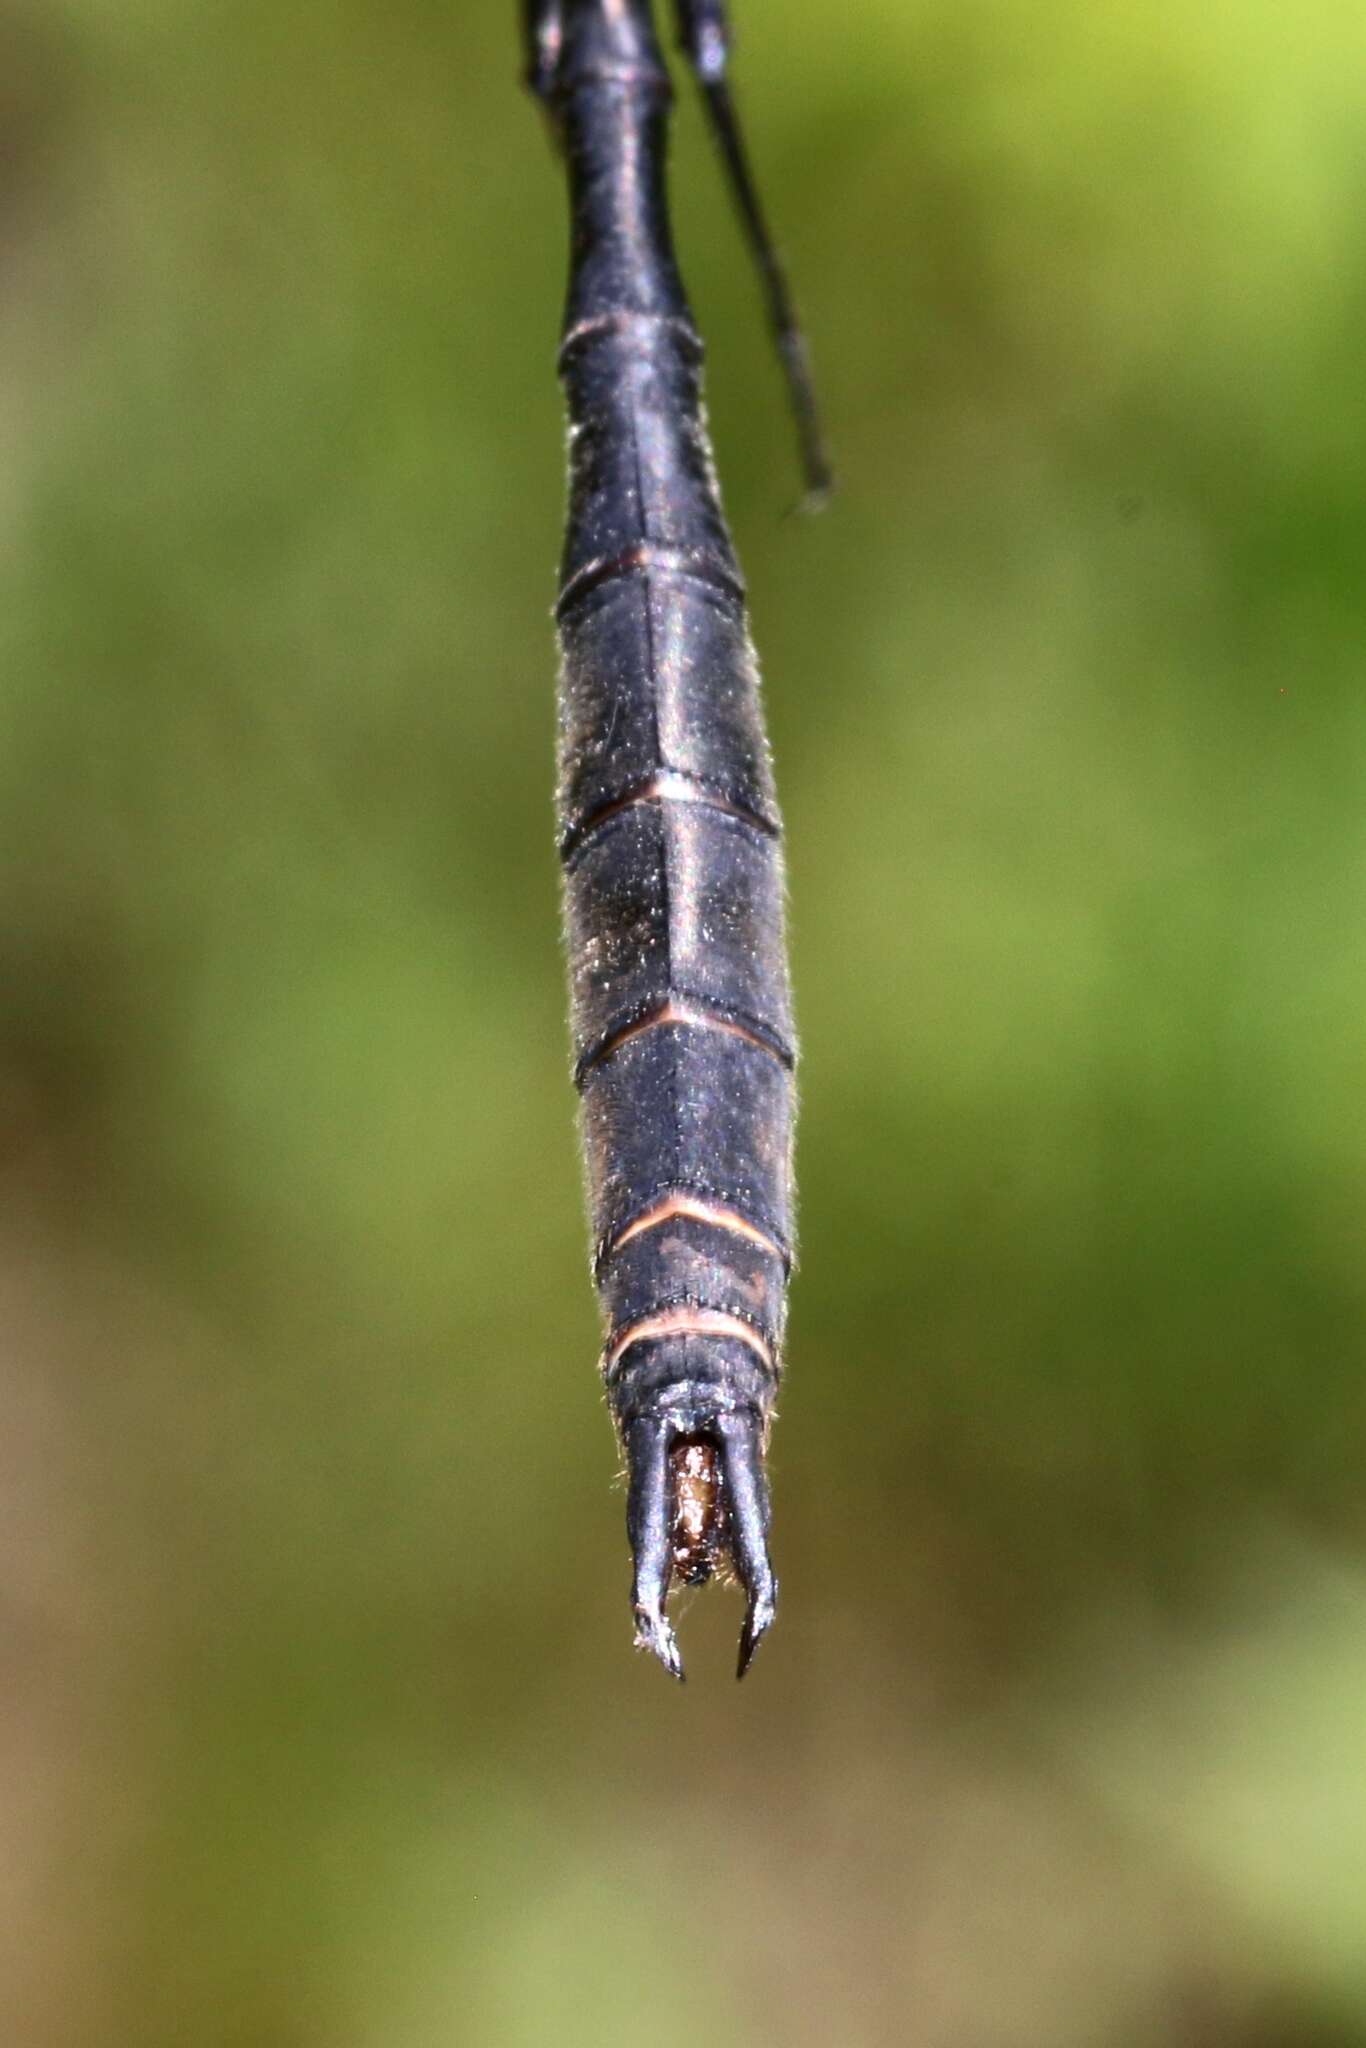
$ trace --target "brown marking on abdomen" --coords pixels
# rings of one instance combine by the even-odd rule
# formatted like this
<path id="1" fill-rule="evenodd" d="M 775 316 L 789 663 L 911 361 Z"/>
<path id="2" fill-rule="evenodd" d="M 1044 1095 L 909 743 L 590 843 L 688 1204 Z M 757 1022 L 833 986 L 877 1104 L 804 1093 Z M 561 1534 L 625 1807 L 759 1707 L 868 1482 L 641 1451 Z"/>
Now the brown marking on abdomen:
<path id="1" fill-rule="evenodd" d="M 636 1236 L 676 1218 L 686 1218 L 727 1230 L 778 1256 L 787 1267 L 787 1255 L 777 1241 L 747 1219 L 738 1211 L 685 1194 L 669 1194 L 650 1209 L 630 1221 L 611 1242 L 603 1256 L 604 1260 Z"/>
<path id="2" fill-rule="evenodd" d="M 629 1348 L 636 1343 L 654 1337 L 685 1336 L 719 1336 L 739 1340 L 755 1351 L 770 1372 L 775 1370 L 772 1353 L 766 1341 L 754 1327 L 739 1317 L 720 1311 L 682 1304 L 645 1317 L 615 1336 L 604 1359 L 604 1372 L 609 1375 Z"/>
<path id="3" fill-rule="evenodd" d="M 574 1081 L 580 1086 L 590 1071 L 633 1039 L 651 1030 L 668 1025 L 684 1025 L 725 1032 L 763 1051 L 785 1068 L 790 1069 L 794 1063 L 793 1054 L 723 1012 L 699 1005 L 675 1001 L 671 996 L 650 1012 L 618 1030 L 590 1049 L 578 1063 Z"/>

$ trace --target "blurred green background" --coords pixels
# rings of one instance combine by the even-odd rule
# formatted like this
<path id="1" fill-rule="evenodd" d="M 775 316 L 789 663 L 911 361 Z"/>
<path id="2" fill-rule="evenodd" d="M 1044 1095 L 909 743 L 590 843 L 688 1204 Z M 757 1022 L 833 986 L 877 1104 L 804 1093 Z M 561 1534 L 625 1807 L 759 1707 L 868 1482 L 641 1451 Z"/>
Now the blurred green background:
<path id="1" fill-rule="evenodd" d="M 742 109 L 811 338 L 843 489 L 826 518 L 795 522 L 791 437 L 747 266 L 695 105 L 682 93 L 675 154 L 679 247 L 710 349 L 710 397 L 728 508 L 749 578 L 787 820 L 802 1064 L 803 1253 L 774 1467 L 781 1621 L 743 1689 L 730 1680 L 739 1600 L 708 1592 L 683 1614 L 686 1689 L 630 1651 L 622 1491 L 600 1396 L 567 1052 L 549 785 L 563 430 L 553 367 L 567 242 L 561 176 L 522 94 L 512 0 L 11 0 L 0 19 L 0 1331 L 0 2012 L 14 2048 L 588 2048 L 872 2048 L 1327 2047 L 1366 2042 L 1366 920 L 1366 404 L 1366 13 L 1338 2 L 737 0 Z"/>

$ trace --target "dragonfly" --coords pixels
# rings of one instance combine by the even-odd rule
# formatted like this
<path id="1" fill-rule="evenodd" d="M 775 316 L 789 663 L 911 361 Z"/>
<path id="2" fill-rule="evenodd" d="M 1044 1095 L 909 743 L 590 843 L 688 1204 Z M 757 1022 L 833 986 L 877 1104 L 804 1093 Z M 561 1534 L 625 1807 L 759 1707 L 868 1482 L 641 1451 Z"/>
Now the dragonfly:
<path id="1" fill-rule="evenodd" d="M 560 646 L 557 809 L 573 1040 L 593 1237 L 593 1271 L 605 1325 L 602 1376 L 625 1456 L 635 1642 L 681 1680 L 684 1666 L 667 1608 L 671 1587 L 733 1573 L 747 1595 L 737 1668 L 742 1677 L 777 1610 L 765 1460 L 778 1385 L 794 1242 L 793 1134 L 795 1045 L 786 951 L 782 838 L 742 579 L 723 514 L 701 395 L 702 346 L 674 255 L 665 183 L 671 87 L 648 0 L 523 0 L 527 84 L 544 107 L 567 169 L 572 253 L 559 363 L 569 418 L 568 512 L 556 616 Z M 724 0 L 674 0 L 680 45 L 695 79 L 760 277 L 797 427 L 807 502 L 819 502 L 831 486 L 804 342 L 758 196 L 729 84 L 730 30 Z"/>

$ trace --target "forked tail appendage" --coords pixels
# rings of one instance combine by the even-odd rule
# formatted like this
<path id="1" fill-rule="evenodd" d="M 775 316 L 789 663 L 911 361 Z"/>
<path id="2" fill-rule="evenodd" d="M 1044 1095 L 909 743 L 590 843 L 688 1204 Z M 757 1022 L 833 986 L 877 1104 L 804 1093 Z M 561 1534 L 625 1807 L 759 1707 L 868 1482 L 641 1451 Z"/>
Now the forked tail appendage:
<path id="1" fill-rule="evenodd" d="M 777 1585 L 767 1551 L 769 1505 L 763 1453 L 763 1425 L 754 1414 L 722 1414 L 701 1430 L 678 1426 L 691 1418 L 642 1418 L 624 1432 L 629 1474 L 627 1520 L 634 1567 L 632 1598 L 637 1647 L 651 1651 L 677 1680 L 684 1677 L 681 1653 L 667 1614 L 668 1593 L 675 1577 L 690 1585 L 703 1584 L 716 1570 L 729 1564 L 745 1589 L 747 1604 L 740 1638 L 737 1677 L 743 1677 L 776 1614 Z"/>

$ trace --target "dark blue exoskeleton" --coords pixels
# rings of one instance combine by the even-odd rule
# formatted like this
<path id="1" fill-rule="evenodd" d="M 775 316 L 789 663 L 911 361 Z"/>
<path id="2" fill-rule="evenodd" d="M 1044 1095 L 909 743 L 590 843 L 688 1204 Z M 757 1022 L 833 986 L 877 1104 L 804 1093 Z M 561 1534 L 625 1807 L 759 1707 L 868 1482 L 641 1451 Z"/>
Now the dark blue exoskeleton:
<path id="1" fill-rule="evenodd" d="M 560 589 L 559 804 L 576 1081 L 581 1094 L 596 1279 L 608 1332 L 602 1369 L 626 1455 L 637 1642 L 683 1676 L 665 1605 L 674 1575 L 695 1584 L 728 1559 L 748 1593 L 738 1668 L 742 1675 L 775 1610 L 764 1458 L 779 1373 L 793 1237 L 793 1033 L 785 949 L 781 836 L 741 577 L 721 510 L 700 392 L 702 350 L 673 255 L 664 185 L 670 90 L 647 0 L 527 0 L 528 76 L 563 147 L 571 183 L 571 270 L 560 363 L 570 417 L 569 511 Z M 701 88 L 761 272 L 796 411 L 809 495 L 829 488 L 802 345 L 754 192 L 726 84 L 727 33 L 722 0 L 677 0 L 681 40 Z"/>

